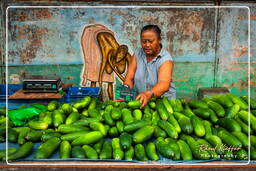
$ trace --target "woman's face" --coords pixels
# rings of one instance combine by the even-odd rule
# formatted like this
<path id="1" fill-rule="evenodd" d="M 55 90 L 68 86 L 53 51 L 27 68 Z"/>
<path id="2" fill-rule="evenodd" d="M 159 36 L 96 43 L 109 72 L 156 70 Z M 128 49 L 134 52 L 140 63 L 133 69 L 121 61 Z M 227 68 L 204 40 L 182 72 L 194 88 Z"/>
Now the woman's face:
<path id="1" fill-rule="evenodd" d="M 146 30 L 142 32 L 141 37 L 141 45 L 143 49 L 147 56 L 156 56 L 160 51 L 160 45 L 161 41 L 158 36 L 156 32 L 152 30 Z"/>

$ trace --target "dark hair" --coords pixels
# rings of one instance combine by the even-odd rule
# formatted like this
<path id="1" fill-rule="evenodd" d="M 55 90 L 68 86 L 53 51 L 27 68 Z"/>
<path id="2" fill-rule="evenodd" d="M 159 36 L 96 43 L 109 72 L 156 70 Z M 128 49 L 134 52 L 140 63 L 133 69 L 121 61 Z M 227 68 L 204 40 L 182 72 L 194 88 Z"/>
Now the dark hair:
<path id="1" fill-rule="evenodd" d="M 141 30 L 141 36 L 143 32 L 147 30 L 151 30 L 155 32 L 160 40 L 161 40 L 161 29 L 156 25 L 148 25 L 144 26 Z"/>

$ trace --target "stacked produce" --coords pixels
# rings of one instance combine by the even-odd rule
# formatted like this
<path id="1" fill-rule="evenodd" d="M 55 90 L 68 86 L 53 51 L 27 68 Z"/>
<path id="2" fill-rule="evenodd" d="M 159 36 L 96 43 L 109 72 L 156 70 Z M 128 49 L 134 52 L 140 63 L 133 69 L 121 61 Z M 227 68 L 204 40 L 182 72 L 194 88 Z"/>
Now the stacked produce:
<path id="1" fill-rule="evenodd" d="M 173 160 L 206 160 L 213 159 L 244 160 L 248 160 L 248 148 L 250 148 L 250 156 L 251 160 L 256 160 L 256 110 L 251 110 L 250 114 L 247 108 L 256 109 L 256 101 L 252 99 L 248 108 L 247 97 L 239 97 L 231 94 L 219 95 L 209 98 L 206 97 L 201 100 L 192 100 L 187 102 L 183 99 L 154 98 L 141 110 L 139 101 L 122 102 L 118 101 L 111 101 L 101 102 L 96 98 L 86 96 L 82 100 L 71 103 L 60 104 L 55 101 L 51 101 L 47 106 L 47 111 L 40 112 L 38 120 L 30 120 L 26 126 L 18 127 L 8 128 L 8 141 L 20 144 L 20 149 L 9 148 L 8 153 L 8 160 L 22 159 L 31 154 L 35 142 L 42 142 L 34 155 L 34 159 L 46 159 L 59 149 L 60 159 L 72 158 L 130 160 L 137 160 L 141 161 L 152 160 L 160 160 L 164 157 Z M 5 152 L 3 149 L 0 153 L 0 158 L 6 159 Z M 250 144 L 248 141 L 248 134 L 250 137 Z"/>

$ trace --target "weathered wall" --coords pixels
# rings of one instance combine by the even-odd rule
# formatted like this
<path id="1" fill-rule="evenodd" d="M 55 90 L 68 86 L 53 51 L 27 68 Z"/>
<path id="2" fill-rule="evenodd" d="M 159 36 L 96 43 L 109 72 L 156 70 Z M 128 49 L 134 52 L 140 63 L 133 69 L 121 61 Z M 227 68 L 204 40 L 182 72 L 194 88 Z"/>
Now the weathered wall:
<path id="1" fill-rule="evenodd" d="M 247 92 L 247 73 L 248 23 L 248 12 L 247 8 L 231 9 L 188 8 L 186 9 L 181 7 L 157 10 L 150 9 L 126 8 L 121 9 L 111 8 L 100 8 L 96 9 L 90 8 L 71 8 L 67 9 L 55 8 L 44 9 L 14 8 L 9 8 L 8 12 L 9 16 L 8 35 L 9 45 L 8 43 L 9 83 L 19 83 L 21 75 L 28 74 L 50 74 L 55 73 L 61 76 L 64 82 L 71 82 L 77 85 L 80 83 L 80 75 L 83 64 L 83 56 L 80 45 L 80 38 L 85 25 L 98 23 L 103 24 L 115 32 L 116 39 L 121 44 L 125 44 L 129 46 L 129 52 L 133 53 L 136 47 L 140 46 L 139 37 L 139 31 L 142 26 L 150 23 L 157 24 L 161 27 L 163 34 L 163 45 L 172 55 L 175 62 L 174 79 L 177 89 L 177 93 L 178 97 L 185 97 L 192 98 L 196 96 L 199 87 L 225 86 L 238 95 L 245 95 Z M 252 38 L 251 42 L 252 56 L 251 60 L 252 80 L 252 95 L 255 96 L 255 55 L 254 50 L 256 45 L 254 43 L 256 40 Z M 255 24 L 255 6 L 251 5 L 251 29 Z"/>

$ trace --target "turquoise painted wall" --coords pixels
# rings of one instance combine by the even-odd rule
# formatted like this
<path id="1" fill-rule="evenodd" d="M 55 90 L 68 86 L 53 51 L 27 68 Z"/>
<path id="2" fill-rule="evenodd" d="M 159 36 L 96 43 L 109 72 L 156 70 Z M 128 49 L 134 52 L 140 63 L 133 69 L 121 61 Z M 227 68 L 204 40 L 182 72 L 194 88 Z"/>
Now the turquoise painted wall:
<path id="1" fill-rule="evenodd" d="M 198 88 L 203 87 L 223 86 L 227 87 L 234 93 L 238 95 L 247 95 L 248 67 L 248 8 L 213 9 L 201 8 L 191 8 L 185 9 L 181 7 L 157 10 L 150 9 L 126 8 L 121 9 L 115 8 L 75 8 L 65 9 L 55 8 L 51 9 L 9 8 L 8 12 L 9 18 L 8 33 L 8 60 L 9 82 L 19 83 L 23 74 L 43 74 L 45 75 L 55 73 L 61 76 L 63 82 L 69 82 L 79 85 L 80 81 L 80 75 L 83 65 L 83 56 L 80 45 L 80 38 L 84 27 L 89 24 L 103 24 L 115 32 L 116 39 L 121 44 L 128 44 L 130 54 L 140 45 L 139 38 L 139 31 L 142 26 L 150 23 L 157 24 L 161 27 L 163 34 L 163 45 L 173 56 L 175 63 L 174 73 L 173 77 L 177 88 L 177 97 L 196 98 Z M 255 36 L 251 41 L 251 95 L 256 97 L 255 62 Z M 251 28 L 256 25 L 255 20 L 255 6 L 250 5 L 251 15 L 254 19 L 251 22 Z M 254 31 L 251 36 L 255 34 Z"/>

